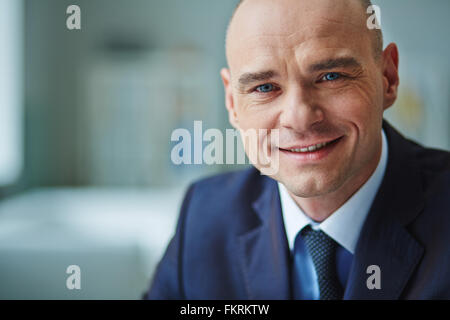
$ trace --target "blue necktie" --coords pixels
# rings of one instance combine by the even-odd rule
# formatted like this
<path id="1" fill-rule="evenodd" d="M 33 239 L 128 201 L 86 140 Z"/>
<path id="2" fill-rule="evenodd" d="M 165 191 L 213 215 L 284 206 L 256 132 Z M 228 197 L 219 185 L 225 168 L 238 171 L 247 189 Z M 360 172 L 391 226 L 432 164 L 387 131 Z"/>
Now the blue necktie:
<path id="1" fill-rule="evenodd" d="M 317 276 L 320 295 L 320 300 L 338 300 L 343 298 L 343 289 L 339 281 L 336 266 L 336 253 L 337 243 L 321 230 L 313 230 L 310 226 L 306 226 L 300 233 L 308 252 L 312 259 Z"/>

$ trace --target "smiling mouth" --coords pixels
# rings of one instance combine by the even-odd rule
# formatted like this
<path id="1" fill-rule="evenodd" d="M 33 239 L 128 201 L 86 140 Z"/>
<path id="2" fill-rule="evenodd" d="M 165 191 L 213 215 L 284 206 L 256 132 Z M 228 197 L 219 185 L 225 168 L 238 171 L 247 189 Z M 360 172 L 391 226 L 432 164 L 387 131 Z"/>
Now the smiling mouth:
<path id="1" fill-rule="evenodd" d="M 340 137 L 336 139 L 328 142 L 320 143 L 313 145 L 305 147 L 299 148 L 291 148 L 287 149 L 279 148 L 280 150 L 294 153 L 305 154 L 314 152 L 318 151 L 335 144 L 343 138 L 341 137 Z"/>

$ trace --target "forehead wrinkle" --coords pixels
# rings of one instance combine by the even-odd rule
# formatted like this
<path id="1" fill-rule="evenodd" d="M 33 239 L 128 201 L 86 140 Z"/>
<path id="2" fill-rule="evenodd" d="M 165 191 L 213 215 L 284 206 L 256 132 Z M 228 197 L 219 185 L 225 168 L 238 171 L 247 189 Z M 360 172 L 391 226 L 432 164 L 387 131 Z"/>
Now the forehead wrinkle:
<path id="1" fill-rule="evenodd" d="M 328 10 L 329 15 L 314 15 L 314 6 L 308 15 L 302 14 L 305 19 L 299 22 L 292 20 L 297 15 L 293 11 L 289 14 L 292 24 L 281 19 L 279 24 L 280 28 L 273 28 L 272 20 L 256 19 L 254 14 L 251 15 L 251 22 L 255 21 L 256 25 L 250 24 L 241 15 L 238 24 L 245 23 L 243 28 L 238 28 L 236 24 L 229 34 L 227 54 L 230 70 L 239 63 L 241 67 L 247 65 L 251 67 L 251 61 L 257 57 L 272 57 L 276 59 L 285 55 L 286 50 L 291 51 L 298 63 L 306 56 L 312 56 L 310 50 L 303 50 L 311 46 L 312 51 L 326 49 L 325 47 L 338 47 L 341 53 L 347 49 L 354 51 L 359 47 L 364 50 L 358 43 L 350 44 L 345 39 L 354 38 L 364 40 L 366 34 L 361 29 L 361 25 L 364 15 L 356 17 L 352 14 L 353 10 Z M 242 61 L 246 62 L 242 66 Z M 325 39 L 323 43 L 319 42 Z"/>
<path id="2" fill-rule="evenodd" d="M 355 15 L 353 10 L 347 5 L 345 9 L 334 5 L 328 7 L 327 14 L 314 15 L 313 13 L 316 11 L 314 6 L 309 6 L 303 10 L 302 15 L 306 18 L 299 30 L 294 30 L 290 32 L 282 32 L 283 28 L 278 28 L 281 32 L 276 32 L 270 33 L 270 29 L 273 29 L 273 24 L 265 23 L 264 20 L 255 19 L 253 14 L 250 19 L 259 23 L 258 34 L 250 34 L 248 42 L 252 42 L 256 39 L 265 39 L 269 40 L 272 37 L 280 37 L 289 42 L 299 36 L 301 42 L 305 36 L 311 39 L 310 33 L 315 33 L 317 29 L 323 28 L 331 33 L 334 31 L 333 24 L 347 24 L 347 30 L 351 27 L 356 27 L 358 31 L 365 27 L 365 15 Z M 241 38 L 242 33 L 247 33 L 249 29 L 231 28 L 231 23 L 228 36 L 232 36 L 226 41 L 234 44 L 232 49 L 239 51 L 241 44 L 247 41 Z M 282 19 L 276 26 L 287 26 L 292 29 L 297 27 L 297 23 L 288 23 L 296 20 L 297 13 L 296 9 L 288 12 L 288 16 Z M 264 47 L 269 48 L 275 47 L 288 49 L 300 44 L 289 44 L 267 45 Z M 241 15 L 240 19 L 233 19 L 233 25 L 239 20 L 241 24 L 243 18 Z M 305 16 L 306 10 L 310 13 Z M 309 29 L 314 32 L 308 32 Z M 290 21 L 285 22 L 286 19 Z M 265 32 L 266 28 L 268 32 Z"/>
<path id="3" fill-rule="evenodd" d="M 292 32 L 282 33 L 268 33 L 252 35 L 240 40 L 238 44 L 244 43 L 249 44 L 248 49 L 254 49 L 255 47 L 264 48 L 294 49 L 309 40 L 313 40 L 323 38 L 331 38 L 337 35 L 331 26 L 323 22 L 318 24 L 305 26 L 300 30 Z M 348 37 L 354 37 L 359 35 L 359 39 L 364 36 L 359 31 L 352 28 L 346 30 L 341 30 L 339 34 L 343 32 L 348 33 Z M 275 37 L 275 42 L 279 42 L 276 44 L 267 44 L 269 43 L 262 44 L 258 43 L 252 46 L 252 42 L 259 42 L 260 40 L 269 42 Z M 341 24 L 346 22 L 324 18 L 323 20 L 334 23 Z M 352 25 L 356 26 L 358 25 L 354 24 Z M 295 43 L 291 42 L 295 41 Z"/>

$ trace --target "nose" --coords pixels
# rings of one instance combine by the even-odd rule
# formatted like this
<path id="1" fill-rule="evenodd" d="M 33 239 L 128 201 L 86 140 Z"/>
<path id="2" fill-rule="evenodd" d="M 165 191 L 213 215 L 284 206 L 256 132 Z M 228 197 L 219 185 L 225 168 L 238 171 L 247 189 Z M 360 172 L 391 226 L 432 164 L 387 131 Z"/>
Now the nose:
<path id="1" fill-rule="evenodd" d="M 291 129 L 297 132 L 306 132 L 310 130 L 312 126 L 319 123 L 324 120 L 324 113 L 312 91 L 313 89 L 304 88 L 297 86 L 289 91 L 285 96 L 281 110 L 280 117 L 280 126 L 286 128 Z"/>

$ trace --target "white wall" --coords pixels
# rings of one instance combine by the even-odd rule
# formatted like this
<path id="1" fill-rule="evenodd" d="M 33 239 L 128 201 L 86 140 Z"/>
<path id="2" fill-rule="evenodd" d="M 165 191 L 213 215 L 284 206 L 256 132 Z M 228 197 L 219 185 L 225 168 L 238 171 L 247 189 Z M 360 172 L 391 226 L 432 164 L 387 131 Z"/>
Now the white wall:
<path id="1" fill-rule="evenodd" d="M 387 118 L 404 134 L 428 146 L 446 149 L 450 149 L 450 73 L 450 38 L 448 34 L 450 27 L 450 0 L 435 0 L 431 1 L 419 0 L 377 0 L 373 2 L 381 7 L 381 22 L 386 44 L 394 42 L 398 45 L 400 53 L 400 85 L 399 92 L 400 96 L 397 102 L 386 114 Z"/>

